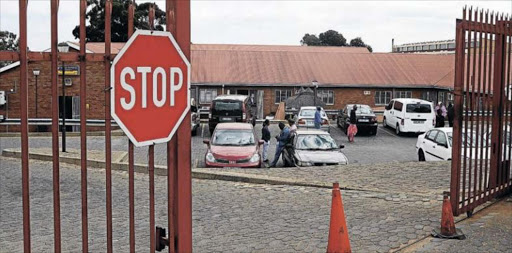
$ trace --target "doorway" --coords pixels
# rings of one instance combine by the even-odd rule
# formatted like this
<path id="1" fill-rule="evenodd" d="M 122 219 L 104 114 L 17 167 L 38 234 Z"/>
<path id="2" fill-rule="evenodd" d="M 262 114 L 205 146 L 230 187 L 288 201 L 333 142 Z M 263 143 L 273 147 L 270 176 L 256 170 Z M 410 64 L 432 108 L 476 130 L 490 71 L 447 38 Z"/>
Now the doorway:
<path id="1" fill-rule="evenodd" d="M 73 97 L 71 96 L 65 96 L 65 118 L 68 119 L 72 119 L 73 117 Z M 64 112 L 64 103 L 63 96 L 59 96 L 59 119 L 62 119 L 62 116 Z M 69 132 L 73 131 L 73 127 L 69 125 L 66 125 L 66 132 L 70 131 Z M 60 128 L 61 132 L 62 130 L 62 125 Z"/>

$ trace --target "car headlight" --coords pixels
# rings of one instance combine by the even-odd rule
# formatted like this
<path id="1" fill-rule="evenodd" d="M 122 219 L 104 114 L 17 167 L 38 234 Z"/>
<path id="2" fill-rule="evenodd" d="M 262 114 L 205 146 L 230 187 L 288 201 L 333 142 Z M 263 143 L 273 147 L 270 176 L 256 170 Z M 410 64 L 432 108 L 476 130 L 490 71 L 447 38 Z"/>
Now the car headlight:
<path id="1" fill-rule="evenodd" d="M 255 153 L 251 158 L 249 161 L 251 163 L 258 162 L 260 159 L 260 155 L 257 153 Z"/>
<path id="2" fill-rule="evenodd" d="M 209 162 L 215 162 L 215 158 L 211 152 L 208 152 L 206 156 L 206 160 Z"/>

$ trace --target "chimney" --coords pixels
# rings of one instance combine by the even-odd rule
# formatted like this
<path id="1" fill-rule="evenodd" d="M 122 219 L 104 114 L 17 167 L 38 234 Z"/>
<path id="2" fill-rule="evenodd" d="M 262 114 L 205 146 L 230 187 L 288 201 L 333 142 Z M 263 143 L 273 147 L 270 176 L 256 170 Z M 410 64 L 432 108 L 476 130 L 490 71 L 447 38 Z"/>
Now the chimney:
<path id="1" fill-rule="evenodd" d="M 394 42 L 394 38 L 392 38 L 392 52 L 395 52 Z"/>

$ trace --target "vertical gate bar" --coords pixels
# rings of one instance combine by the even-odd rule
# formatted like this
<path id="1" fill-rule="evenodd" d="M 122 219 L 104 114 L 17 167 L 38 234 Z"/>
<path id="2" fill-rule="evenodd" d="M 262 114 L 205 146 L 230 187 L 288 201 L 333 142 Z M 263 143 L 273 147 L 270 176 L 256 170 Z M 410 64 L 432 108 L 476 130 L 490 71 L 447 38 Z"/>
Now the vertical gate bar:
<path id="1" fill-rule="evenodd" d="M 487 107 L 489 112 L 486 118 L 487 122 L 486 132 L 489 132 L 492 127 L 491 123 L 492 121 L 492 115 L 494 112 L 492 106 L 492 100 L 491 96 L 492 86 L 491 78 L 492 74 L 492 59 L 493 45 L 494 45 L 491 32 L 487 32 L 486 37 L 486 43 L 489 43 L 488 48 L 489 55 L 485 58 L 489 60 L 485 66 L 488 69 L 484 71 L 484 78 L 486 78 L 486 86 L 488 90 L 487 97 Z M 491 162 L 489 161 L 491 154 L 489 148 L 485 149 L 486 156 L 485 165 L 484 186 L 486 194 L 485 195 L 485 201 L 488 201 L 490 197 L 489 190 L 489 181 L 490 177 L 487 175 L 490 173 L 491 169 L 490 170 Z M 493 13 L 491 13 L 489 20 L 489 15 L 486 15 L 486 21 L 487 31 L 490 31 L 493 17 Z M 490 135 L 487 140 L 487 145 L 491 145 Z"/>
<path id="2" fill-rule="evenodd" d="M 85 60 L 86 48 L 86 34 L 85 23 L 87 4 L 87 0 L 81 0 L 80 3 L 79 13 L 80 33 L 80 72 L 80 126 L 81 166 L 81 183 L 82 205 L 82 238 L 83 252 L 88 252 L 88 210 L 87 203 L 88 199 L 87 195 L 87 166 L 86 121 L 86 64 Z"/>
<path id="3" fill-rule="evenodd" d="M 111 53 L 111 24 L 112 2 L 111 0 L 106 0 L 105 5 L 105 63 L 104 61 L 105 69 L 105 144 L 106 178 L 106 209 L 107 241 L 107 252 L 111 253 L 113 249 L 112 240 L 112 189 L 111 166 L 111 116 L 110 77 Z"/>
<path id="4" fill-rule="evenodd" d="M 51 3 L 51 81 L 52 85 L 51 90 L 52 98 L 51 96 L 52 104 L 52 149 L 53 171 L 53 198 L 54 232 L 54 251 L 58 253 L 61 252 L 61 230 L 60 207 L 60 183 L 59 160 L 59 121 L 58 90 L 58 79 L 57 75 L 58 69 L 58 54 L 57 50 L 58 40 L 58 10 L 59 0 L 52 0 Z"/>
<path id="5" fill-rule="evenodd" d="M 487 54 L 487 32 L 485 32 L 485 37 L 483 36 L 488 18 L 488 10 L 485 11 L 485 16 L 482 16 L 481 21 L 481 27 L 479 51 L 480 51 L 482 56 L 482 44 L 484 44 L 483 49 L 483 64 L 480 56 L 479 81 L 481 85 L 481 90 L 478 92 L 481 92 L 482 106 L 482 110 L 481 119 L 482 123 L 481 128 L 482 129 L 481 144 L 487 146 L 487 141 L 483 136 L 489 132 L 485 131 L 486 122 L 488 124 L 487 117 L 488 112 L 487 101 L 486 76 Z M 487 161 L 486 163 L 487 156 L 484 156 L 484 148 L 480 149 L 480 154 L 479 159 L 481 159 L 480 164 L 480 173 L 479 188 L 478 187 L 480 199 L 485 197 L 485 181 L 482 179 L 485 177 L 484 168 L 486 172 Z M 481 186 L 484 185 L 484 187 Z"/>
<path id="6" fill-rule="evenodd" d="M 455 82 L 454 89 L 455 103 L 454 107 L 455 115 L 453 129 L 453 133 L 452 160 L 451 169 L 450 190 L 451 194 L 450 198 L 454 215 L 459 215 L 460 187 L 461 150 L 462 142 L 461 144 L 462 132 L 461 133 L 462 121 L 463 86 L 464 56 L 464 30 L 463 25 L 465 21 L 465 7 L 463 13 L 463 20 L 458 19 L 456 25 L 456 38 L 455 67 Z"/>
<path id="7" fill-rule="evenodd" d="M 177 237 L 177 252 L 192 252 L 192 204 L 191 193 L 192 189 L 191 170 L 191 143 L 190 114 L 188 110 L 186 115 L 178 129 L 177 134 L 177 145 L 179 145 L 179 149 L 177 149 L 177 157 L 178 162 L 177 175 L 177 189 L 176 195 L 177 203 L 177 226 L 178 230 L 176 231 Z M 173 0 L 176 28 L 176 40 L 185 56 L 190 60 L 190 0 Z M 187 82 L 189 82 L 190 75 L 187 75 Z M 190 94 L 190 90 L 187 90 L 188 94 Z"/>
<path id="8" fill-rule="evenodd" d="M 494 70 L 493 85 L 493 96 L 495 112 L 493 116 L 492 131 L 492 153 L 490 177 L 490 184 L 493 197 L 496 192 L 496 187 L 498 182 L 500 163 L 501 159 L 502 129 L 503 104 L 502 93 L 503 84 L 501 83 L 502 59 L 502 48 L 503 44 L 502 35 L 498 33 L 497 27 L 499 18 L 499 14 L 497 14 L 494 21 L 493 31 L 495 34 L 495 41 L 496 45 L 495 50 L 494 65 L 493 72 Z"/>
<path id="9" fill-rule="evenodd" d="M 507 89 L 509 93 L 509 98 L 512 97 L 510 94 L 511 90 L 511 74 L 510 76 L 511 70 L 511 56 L 512 56 L 511 52 L 512 48 L 511 44 L 512 42 L 512 38 L 510 35 L 512 30 L 510 26 L 510 18 L 506 18 L 509 22 L 509 24 L 505 26 L 506 32 L 505 38 L 506 44 L 505 53 L 508 53 L 507 61 L 507 65 L 506 78 L 505 84 L 508 85 Z M 507 131 L 509 139 L 508 142 L 508 155 L 507 157 L 509 162 L 508 167 L 510 169 L 512 153 L 512 136 L 510 123 L 512 123 L 512 101 L 508 100 L 509 105 L 508 108 L 510 113 L 508 122 L 509 128 L 506 128 L 506 133 Z M 510 178 L 510 170 L 506 176 L 507 181 L 505 183 L 509 184 Z M 510 187 L 510 185 L 507 186 Z"/>
<path id="10" fill-rule="evenodd" d="M 130 252 L 133 253 L 135 252 L 135 211 L 134 207 L 135 203 L 134 192 L 134 146 L 130 139 L 128 142 L 128 155 L 129 159 L 128 163 L 129 185 L 129 236 Z M 128 39 L 133 35 L 134 29 L 133 23 L 134 15 L 134 1 L 130 1 L 128 9 Z"/>
<path id="11" fill-rule="evenodd" d="M 175 233 L 177 224 L 176 219 L 177 208 L 175 195 L 177 192 L 176 188 L 177 186 L 176 179 L 177 159 L 176 161 L 177 143 L 177 138 L 173 137 L 167 144 L 167 170 L 168 176 L 167 180 L 168 196 L 168 237 L 169 241 L 168 250 L 169 253 L 174 253 L 176 248 L 175 241 Z M 176 36 L 175 27 L 174 11 L 174 7 L 171 0 L 166 0 L 166 30 L 175 36 Z"/>
<path id="12" fill-rule="evenodd" d="M 482 46 L 481 48 L 482 40 L 483 16 L 483 10 L 478 11 L 479 16 L 478 20 L 480 24 L 478 31 L 478 40 L 474 43 L 475 51 L 478 43 L 478 72 L 476 80 L 477 82 L 477 88 L 476 93 L 477 97 L 476 101 L 477 105 L 476 124 L 476 134 L 477 142 L 482 148 L 475 150 L 475 155 L 478 159 L 475 159 L 475 178 L 474 183 L 475 201 L 481 198 L 481 181 L 482 171 L 481 173 L 482 165 L 482 152 L 485 147 L 483 143 L 483 129 L 480 135 L 481 129 L 480 119 L 483 115 L 481 112 L 481 106 L 483 103 L 481 93 L 482 89 L 481 88 L 482 81 L 481 83 L 482 54 Z M 476 182 L 478 178 L 478 183 Z M 480 151 L 480 154 L 477 152 Z"/>
<path id="13" fill-rule="evenodd" d="M 155 210 L 154 189 L 154 144 L 149 146 L 149 152 L 148 150 L 149 160 L 149 189 L 150 197 L 149 201 L 150 209 L 150 252 L 153 253 L 155 252 L 155 224 L 155 218 L 154 214 Z M 149 8 L 149 16 L 148 21 L 150 30 L 153 31 L 154 27 L 154 18 L 155 16 L 154 5 L 150 3 Z"/>
<path id="14" fill-rule="evenodd" d="M 464 87 L 465 101 L 464 103 L 465 107 L 464 132 L 465 139 L 464 144 L 463 169 L 463 181 L 462 194 L 463 197 L 462 202 L 462 207 L 466 206 L 466 200 L 467 200 L 465 192 L 466 192 L 466 186 L 467 176 L 466 178 L 467 170 L 467 155 L 468 135 L 468 123 L 469 113 L 468 115 L 469 108 L 468 103 L 469 97 L 470 67 L 471 51 L 469 46 L 467 52 L 466 74 L 466 78 L 464 82 L 465 83 Z M 470 7 L 468 15 L 468 20 L 470 24 L 472 20 L 472 8 Z M 471 30 L 468 29 L 467 32 L 468 41 L 471 37 Z M 466 46 L 466 36 L 464 36 L 464 43 Z"/>
<path id="15" fill-rule="evenodd" d="M 476 61 L 477 55 L 476 46 L 477 30 L 473 30 L 472 34 L 473 38 L 469 37 L 468 44 L 468 51 L 473 49 L 472 68 L 471 80 L 470 107 L 471 112 L 470 125 L 470 132 L 472 136 L 474 132 L 475 110 L 475 95 L 476 91 L 475 87 L 476 73 Z M 476 166 L 471 166 L 476 165 L 476 158 L 474 164 L 473 163 L 473 149 L 470 149 L 469 169 L 469 176 L 468 191 L 469 203 L 475 203 L 476 192 L 474 190 L 471 196 L 471 187 L 476 186 Z M 478 7 L 474 12 L 474 20 L 476 24 L 478 21 Z M 477 136 L 473 136 L 471 140 L 473 144 Z M 472 181 L 472 174 L 474 179 Z M 472 42 L 473 46 L 471 47 Z M 475 144 L 478 146 L 478 143 Z M 473 182 L 473 184 L 470 183 Z"/>
<path id="16" fill-rule="evenodd" d="M 19 0 L 19 25 L 20 35 L 19 39 L 20 79 L 20 92 L 21 114 L 21 142 L 22 170 L 22 192 L 23 214 L 23 230 L 24 252 L 31 252 L 30 223 L 30 217 L 29 174 L 28 151 L 28 81 L 27 73 L 28 69 L 27 46 L 27 8 L 28 0 Z"/>
<path id="17" fill-rule="evenodd" d="M 150 225 L 150 252 L 153 253 L 155 252 L 155 213 L 154 186 L 154 144 L 149 146 L 149 192 L 150 196 L 149 203 Z"/>

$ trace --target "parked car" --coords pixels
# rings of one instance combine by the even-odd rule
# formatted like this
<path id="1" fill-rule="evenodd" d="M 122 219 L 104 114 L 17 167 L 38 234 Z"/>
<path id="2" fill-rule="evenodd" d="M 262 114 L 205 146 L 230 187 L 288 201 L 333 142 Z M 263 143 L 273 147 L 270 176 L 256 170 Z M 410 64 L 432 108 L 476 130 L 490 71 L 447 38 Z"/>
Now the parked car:
<path id="1" fill-rule="evenodd" d="M 435 112 L 432 103 L 428 101 L 417 99 L 393 99 L 385 108 L 383 122 L 384 127 L 391 127 L 395 129 L 397 135 L 407 132 L 419 133 L 423 133 L 435 127 Z"/>
<path id="2" fill-rule="evenodd" d="M 376 116 L 372 110 L 370 106 L 362 104 L 356 104 L 357 107 L 356 112 L 357 125 L 358 131 L 368 131 L 372 135 L 376 135 L 378 126 Z M 352 109 L 353 111 L 354 104 L 349 104 L 342 110 L 340 110 L 337 119 L 337 125 L 341 128 L 346 132 L 350 124 L 350 114 Z"/>
<path id="3" fill-rule="evenodd" d="M 261 167 L 260 145 L 264 142 L 256 140 L 253 127 L 251 124 L 241 123 L 218 123 L 210 139 L 203 140 L 203 142 L 209 146 L 205 155 L 205 163 L 207 167 Z"/>
<path id="4" fill-rule="evenodd" d="M 200 125 L 200 118 L 197 112 L 191 112 L 191 134 L 192 136 L 196 136 L 197 134 L 197 130 L 199 129 Z"/>
<path id="5" fill-rule="evenodd" d="M 292 139 L 290 144 L 293 148 L 293 152 L 288 151 L 291 149 L 285 148 L 286 152 L 283 152 L 283 161 L 285 161 L 285 166 L 315 166 L 338 165 L 348 164 L 348 159 L 341 150 L 344 146 L 342 145 L 338 146 L 333 138 L 327 132 L 319 130 L 298 130 Z"/>
<path id="6" fill-rule="evenodd" d="M 315 106 L 305 106 L 300 108 L 297 118 L 297 127 L 299 128 L 314 129 L 315 127 L 314 122 L 314 118 L 316 110 L 317 110 Z M 330 132 L 330 129 L 329 120 L 323 108 L 321 108 L 321 119 L 322 117 L 321 129 L 325 131 Z"/>
<path id="7" fill-rule="evenodd" d="M 227 122 L 249 122 L 254 126 L 256 122 L 256 118 L 252 114 L 251 108 L 248 97 L 243 95 L 220 95 L 215 98 L 212 102 L 210 107 L 209 120 L 209 126 L 210 134 L 212 134 L 215 128 L 218 123 Z"/>
<path id="8" fill-rule="evenodd" d="M 430 130 L 423 134 L 419 135 L 416 145 L 416 153 L 417 151 L 419 161 L 436 161 L 445 160 L 447 161 L 452 159 L 452 139 L 453 131 L 451 127 L 447 127 L 443 128 L 435 128 Z M 473 160 L 482 158 L 483 159 L 490 159 L 491 154 L 490 149 L 490 142 L 486 134 L 476 134 L 476 131 L 472 131 L 467 140 L 467 146 L 461 151 L 461 157 L 465 157 Z M 463 130 L 461 142 L 464 142 L 466 134 Z"/>

